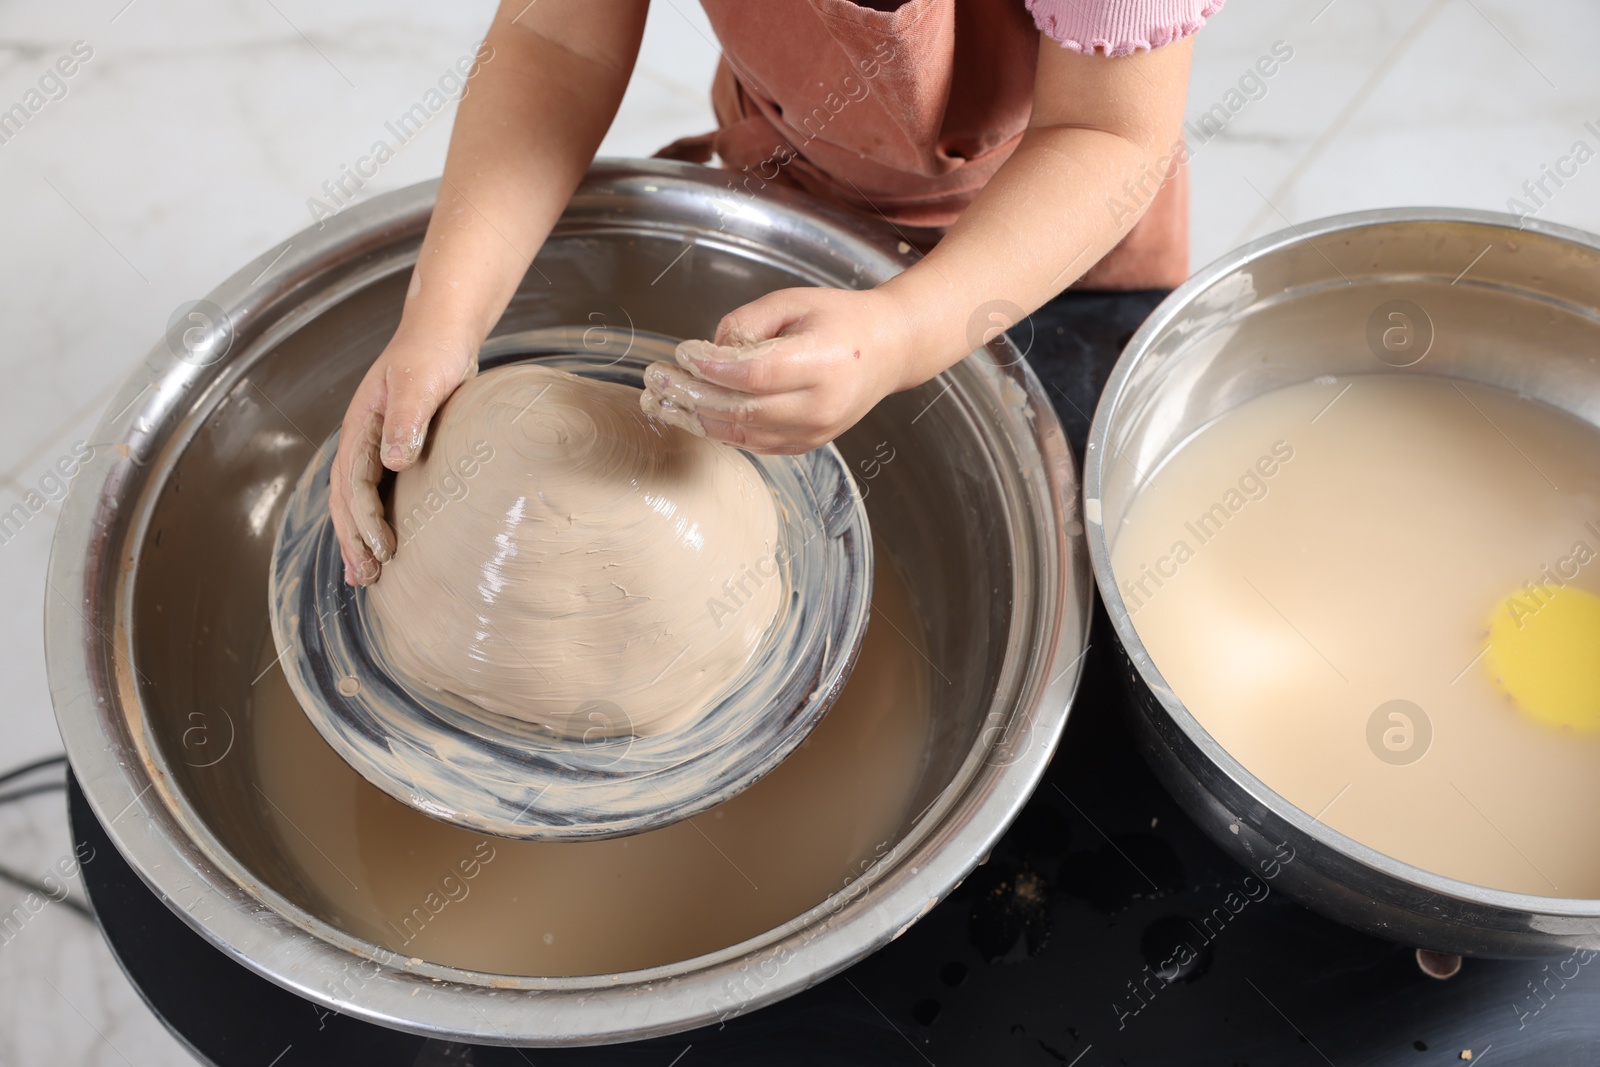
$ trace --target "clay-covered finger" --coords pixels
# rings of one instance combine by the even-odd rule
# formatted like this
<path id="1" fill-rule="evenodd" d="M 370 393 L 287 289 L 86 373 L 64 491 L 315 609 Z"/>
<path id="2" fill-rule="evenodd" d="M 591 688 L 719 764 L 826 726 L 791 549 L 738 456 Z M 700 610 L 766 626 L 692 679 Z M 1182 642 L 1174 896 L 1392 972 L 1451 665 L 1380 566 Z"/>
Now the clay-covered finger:
<path id="1" fill-rule="evenodd" d="M 676 346 L 675 355 L 680 365 L 689 368 L 700 361 L 735 362 L 762 357 L 772 352 L 782 339 L 777 337 L 743 345 L 719 344 L 706 340 L 694 339 L 682 341 Z"/>
<path id="2" fill-rule="evenodd" d="M 362 481 L 353 481 L 351 485 L 350 513 L 359 539 L 379 562 L 387 562 L 394 557 L 395 538 L 391 528 L 383 516 L 383 505 L 375 483 Z"/>
<path id="3" fill-rule="evenodd" d="M 640 407 L 643 412 L 698 437 L 705 437 L 705 431 L 697 415 L 691 410 L 686 410 L 671 401 L 664 399 L 657 393 L 647 388 L 640 394 Z"/>
<path id="4" fill-rule="evenodd" d="M 797 324 L 811 307 L 815 291 L 807 287 L 779 290 L 765 295 L 730 312 L 719 323 L 713 339 L 719 346 L 750 347 L 761 341 L 778 338 Z"/>
<path id="5" fill-rule="evenodd" d="M 380 458 L 383 466 L 397 472 L 413 466 L 422 451 L 430 424 L 438 408 L 456 387 L 474 372 L 476 366 L 469 366 L 463 376 L 458 361 L 437 358 L 412 360 L 389 367 L 385 375 L 387 401 L 383 415 Z"/>
<path id="6" fill-rule="evenodd" d="M 715 413 L 719 419 L 738 421 L 749 418 L 759 411 L 764 399 L 702 380 L 680 368 L 663 362 L 658 362 L 648 367 L 645 373 L 646 388 L 662 399 L 686 411 L 698 414 Z"/>
<path id="7" fill-rule="evenodd" d="M 740 394 L 769 395 L 805 388 L 813 384 L 815 360 L 804 337 L 796 335 L 773 338 L 745 346 L 725 346 L 703 341 L 680 342 L 676 352 L 679 365 L 698 379 Z"/>
<path id="8" fill-rule="evenodd" d="M 333 466 L 330 488 L 330 507 L 346 564 L 357 579 L 356 584 L 369 584 L 376 580 L 380 564 L 392 558 L 395 545 L 393 532 L 385 520 L 378 485 L 384 471 L 378 453 L 384 414 L 376 405 L 362 407 L 362 396 L 358 394 L 342 428 L 338 455 Z"/>
<path id="9" fill-rule="evenodd" d="M 375 578 L 380 567 L 368 548 L 354 532 L 348 518 L 348 512 L 336 501 L 331 508 L 336 537 L 339 543 L 345 583 L 352 586 L 366 584 L 357 580 L 357 574 L 370 574 Z"/>

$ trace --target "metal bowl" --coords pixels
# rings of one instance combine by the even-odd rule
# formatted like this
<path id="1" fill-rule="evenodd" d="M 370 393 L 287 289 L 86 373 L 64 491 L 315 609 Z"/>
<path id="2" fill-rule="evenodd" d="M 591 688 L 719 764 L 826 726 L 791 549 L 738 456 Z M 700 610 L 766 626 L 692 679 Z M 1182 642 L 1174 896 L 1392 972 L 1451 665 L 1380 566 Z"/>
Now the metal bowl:
<path id="1" fill-rule="evenodd" d="M 650 970 L 572 979 L 493 975 L 403 958 L 344 932 L 293 875 L 253 782 L 248 693 L 265 633 L 267 574 L 274 533 L 293 484 L 393 329 L 435 194 L 432 184 L 372 199 L 272 249 L 213 292 L 184 327 L 155 348 L 118 394 L 94 437 L 98 447 L 66 500 L 49 567 L 46 646 L 57 717 L 75 773 L 121 853 L 176 913 L 243 965 L 323 1006 L 381 1024 L 447 1038 L 502 1044 L 587 1044 L 665 1034 L 727 1018 L 813 985 L 895 938 L 946 895 L 990 849 L 1036 785 L 1063 728 L 1085 649 L 1089 588 L 1072 459 L 1054 412 L 1014 348 L 999 340 L 924 387 L 888 398 L 837 444 L 863 483 L 872 528 L 907 578 L 926 623 L 934 724 L 917 792 L 889 848 L 855 880 L 795 919 L 732 947 Z M 705 337 L 725 311 L 778 287 L 811 284 L 864 288 L 903 268 L 894 234 L 800 196 L 732 193 L 722 172 L 661 162 L 607 162 L 592 170 L 497 328 L 499 334 L 568 325 L 579 343 L 625 347 L 632 330 Z"/>
<path id="2" fill-rule="evenodd" d="M 1140 742 L 1151 764 L 1174 796 L 1224 849 L 1251 866 L 1286 843 L 1295 860 L 1280 867 L 1279 885 L 1309 906 L 1350 926 L 1406 944 L 1465 955 L 1530 956 L 1600 948 L 1600 900 L 1541 897 L 1480 887 L 1407 865 L 1334 831 L 1274 792 L 1217 743 L 1174 695 L 1139 638 L 1112 572 L 1108 532 L 1119 529 L 1142 480 L 1199 428 L 1253 396 L 1326 374 L 1421 373 L 1479 382 L 1543 401 L 1600 424 L 1600 312 L 1600 238 L 1568 228 L 1500 214 L 1453 209 L 1400 209 L 1351 214 L 1310 223 L 1254 241 L 1199 272 L 1163 302 L 1128 343 L 1101 398 L 1087 445 L 1084 479 L 1090 550 L 1098 585 L 1128 666 Z"/>

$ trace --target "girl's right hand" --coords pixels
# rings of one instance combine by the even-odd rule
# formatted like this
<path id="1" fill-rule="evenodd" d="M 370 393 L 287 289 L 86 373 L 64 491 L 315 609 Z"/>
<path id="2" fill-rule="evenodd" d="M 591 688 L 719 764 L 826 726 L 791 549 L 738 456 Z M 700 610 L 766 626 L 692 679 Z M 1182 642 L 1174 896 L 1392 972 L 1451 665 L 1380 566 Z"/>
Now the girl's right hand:
<path id="1" fill-rule="evenodd" d="M 330 511 L 343 558 L 346 584 L 365 586 L 377 581 L 382 564 L 393 557 L 396 545 L 393 529 L 385 519 L 377 487 L 385 469 L 397 472 L 410 468 L 420 455 L 432 417 L 447 397 L 477 371 L 477 343 L 457 332 L 426 334 L 403 324 L 363 378 L 346 410 L 330 478 Z"/>

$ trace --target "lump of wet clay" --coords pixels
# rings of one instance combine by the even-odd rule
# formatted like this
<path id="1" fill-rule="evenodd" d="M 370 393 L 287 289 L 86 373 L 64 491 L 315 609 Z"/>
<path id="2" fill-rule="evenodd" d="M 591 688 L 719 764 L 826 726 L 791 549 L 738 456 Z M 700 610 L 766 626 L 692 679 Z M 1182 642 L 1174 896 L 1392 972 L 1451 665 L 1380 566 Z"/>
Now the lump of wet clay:
<path id="1" fill-rule="evenodd" d="M 416 465 L 396 477 L 389 509 L 398 548 L 366 595 L 374 639 L 389 668 L 413 682 L 493 712 L 582 737 L 664 733 L 704 712 L 753 659 L 786 594 L 772 561 L 779 549 L 779 519 L 772 494 L 750 459 L 737 449 L 689 434 L 642 413 L 637 390 L 528 364 L 490 370 L 462 384 L 436 415 L 427 447 Z"/>

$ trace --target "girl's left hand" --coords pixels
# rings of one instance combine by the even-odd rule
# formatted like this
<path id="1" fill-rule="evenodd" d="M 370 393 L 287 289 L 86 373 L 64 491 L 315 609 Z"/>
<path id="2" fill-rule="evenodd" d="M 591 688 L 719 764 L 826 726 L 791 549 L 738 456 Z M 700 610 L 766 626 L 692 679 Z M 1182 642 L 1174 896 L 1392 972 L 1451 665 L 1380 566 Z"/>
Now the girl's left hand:
<path id="1" fill-rule="evenodd" d="M 660 361 L 646 369 L 642 409 L 688 431 L 759 453 L 803 453 L 833 440 L 857 422 L 885 395 L 918 384 L 908 379 L 912 362 L 907 321 L 894 297 L 877 290 L 856 291 L 800 287 L 774 292 L 734 311 L 721 320 L 712 341 L 683 341 L 676 350 L 678 367 Z"/>

